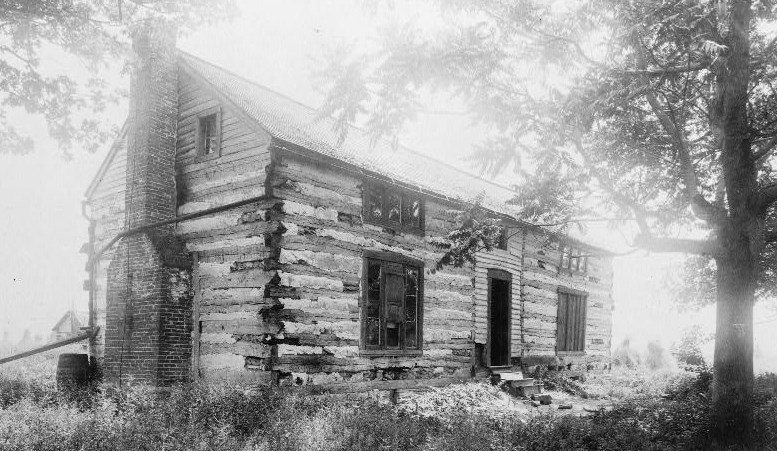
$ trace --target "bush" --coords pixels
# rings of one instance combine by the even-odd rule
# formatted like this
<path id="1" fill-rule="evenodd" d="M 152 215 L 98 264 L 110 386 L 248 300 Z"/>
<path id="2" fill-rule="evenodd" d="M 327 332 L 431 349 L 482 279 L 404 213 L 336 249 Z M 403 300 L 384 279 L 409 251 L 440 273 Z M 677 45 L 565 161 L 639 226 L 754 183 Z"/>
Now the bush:
<path id="1" fill-rule="evenodd" d="M 679 365 L 687 369 L 692 370 L 702 367 L 706 367 L 707 365 L 703 356 L 701 348 L 704 344 L 710 341 L 713 337 L 703 332 L 700 326 L 696 325 L 684 332 L 673 353 Z"/>
<path id="2" fill-rule="evenodd" d="M 472 383 L 431 390 L 403 400 L 398 407 L 374 396 L 359 401 L 289 396 L 272 390 L 238 387 L 175 387 L 163 392 L 134 387 L 95 395 L 91 403 L 81 404 L 51 394 L 37 396 L 31 391 L 0 409 L 0 449 L 12 451 L 33 450 L 235 450 L 258 451 L 391 449 L 396 450 L 545 450 L 568 449 L 593 450 L 654 450 L 707 449 L 709 394 L 712 375 L 708 370 L 695 373 L 649 373 L 655 379 L 645 379 L 646 375 L 631 371 L 601 377 L 612 385 L 630 387 L 632 394 L 586 419 L 554 411 L 539 413 L 520 404 L 505 403 L 506 395 L 491 384 Z M 756 377 L 755 449 L 766 449 L 777 440 L 777 374 L 767 374 Z M 553 380 L 577 391 L 577 383 L 553 374 Z M 632 384 L 644 384 L 638 392 Z M 592 377 L 582 386 L 587 391 Z"/>
<path id="3" fill-rule="evenodd" d="M 669 359 L 662 344 L 656 341 L 650 341 L 647 345 L 647 351 L 645 361 L 646 366 L 652 371 L 654 371 L 670 367 L 672 364 Z"/>
<path id="4" fill-rule="evenodd" d="M 629 338 L 625 338 L 617 348 L 612 353 L 612 364 L 616 367 L 623 367 L 631 369 L 635 368 L 641 364 L 641 358 L 638 352 L 631 349 Z"/>
<path id="5" fill-rule="evenodd" d="M 546 372 L 539 375 L 545 389 L 558 391 L 577 396 L 586 399 L 590 397 L 589 393 L 585 389 L 582 383 L 567 376 L 562 372 Z"/>
<path id="6" fill-rule="evenodd" d="M 270 415 L 277 410 L 279 396 L 266 391 L 231 388 L 218 389 L 202 387 L 175 387 L 165 393 L 143 388 L 130 388 L 99 396 L 88 407 L 59 397 L 53 402 L 40 403 L 32 397 L 25 398 L 7 408 L 0 417 L 0 436 L 3 442 L 2 450 L 60 449 L 65 450 L 106 450 L 125 449 L 148 450 L 164 449 L 175 450 L 226 450 L 239 448 L 239 444 L 258 430 L 267 426 Z"/>
<path id="7" fill-rule="evenodd" d="M 37 379 L 29 379 L 20 377 L 17 375 L 11 375 L 0 373 L 0 408 L 6 408 L 21 401 L 22 400 L 28 398 L 39 404 L 45 400 L 51 400 L 57 397 L 56 386 L 52 383 L 47 383 Z"/>

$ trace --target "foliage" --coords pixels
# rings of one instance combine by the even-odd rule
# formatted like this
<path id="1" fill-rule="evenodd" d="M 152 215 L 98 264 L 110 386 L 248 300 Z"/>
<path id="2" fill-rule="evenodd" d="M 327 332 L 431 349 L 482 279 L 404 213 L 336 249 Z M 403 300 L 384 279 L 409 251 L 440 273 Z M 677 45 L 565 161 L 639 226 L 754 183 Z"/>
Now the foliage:
<path id="1" fill-rule="evenodd" d="M 544 389 L 563 392 L 572 395 L 585 399 L 590 397 L 584 386 L 580 381 L 572 379 L 563 372 L 552 371 L 547 371 L 540 374 L 534 374 L 533 377 L 537 377 L 543 384 Z"/>
<path id="2" fill-rule="evenodd" d="M 631 349 L 631 342 L 629 338 L 625 338 L 612 352 L 611 356 L 613 365 L 617 367 L 619 366 L 623 366 L 627 368 L 634 368 L 641 364 L 641 357 L 637 351 Z"/>
<path id="3" fill-rule="evenodd" d="M 479 383 L 468 383 L 439 388 L 432 388 L 430 391 L 418 394 L 398 404 L 401 412 L 425 418 L 438 417 L 448 417 L 461 412 L 472 413 L 478 411 L 493 409 L 495 403 L 503 403 L 503 394 L 496 386 Z"/>
<path id="4" fill-rule="evenodd" d="M 436 270 L 440 270 L 445 266 L 461 267 L 468 263 L 475 265 L 477 251 L 490 251 L 499 245 L 501 240 L 506 239 L 503 235 L 504 229 L 497 221 L 487 215 L 486 211 L 477 204 L 462 213 L 457 220 L 458 227 L 448 233 L 445 239 L 431 242 L 436 248 L 446 251 L 436 263 Z"/>
<path id="5" fill-rule="evenodd" d="M 691 253 L 716 262 L 694 280 L 696 288 L 715 287 L 716 301 L 726 303 L 716 334 L 719 387 L 742 387 L 718 391 L 715 401 L 716 426 L 710 430 L 721 440 L 747 441 L 743 431 L 750 430 L 752 373 L 752 298 L 771 292 L 776 264 L 777 226 L 773 205 L 777 200 L 774 150 L 777 146 L 777 64 L 775 59 L 777 4 L 760 0 L 634 0 L 587 0 L 563 2 L 477 0 L 445 2 L 445 25 L 430 31 L 412 23 L 390 30 L 377 52 L 356 57 L 360 74 L 350 70 L 331 82 L 341 93 L 347 83 L 359 96 L 330 96 L 322 111 L 348 123 L 366 109 L 366 122 L 374 135 L 394 136 L 421 108 L 414 96 L 427 90 L 443 90 L 469 106 L 473 119 L 492 132 L 475 151 L 485 170 L 516 164 L 521 185 L 513 203 L 522 206 L 523 219 L 543 218 L 564 228 L 571 219 L 595 216 L 630 220 L 637 232 L 633 244 L 650 251 Z M 462 230 L 463 251 L 450 260 L 455 264 L 471 260 L 466 253 L 480 249 L 478 230 L 467 224 Z M 338 74 L 336 62 L 325 72 Z"/>
<path id="6" fill-rule="evenodd" d="M 605 399 L 621 401 L 635 397 L 658 398 L 665 394 L 667 387 L 685 383 L 697 377 L 696 373 L 688 372 L 675 369 L 665 369 L 657 371 L 649 371 L 643 366 L 635 368 L 615 367 L 611 372 L 600 374 L 589 374 L 582 383 L 582 387 L 591 399 Z"/>
<path id="7" fill-rule="evenodd" d="M 639 215 L 659 231 L 679 221 L 689 224 L 695 221 L 689 209 L 696 194 L 716 199 L 719 174 L 720 129 L 716 84 L 728 58 L 729 17 L 712 3 L 689 0 L 663 2 L 591 0 L 562 5 L 545 2 L 501 2 L 485 1 L 445 3 L 444 15 L 450 25 L 430 33 L 413 23 L 389 29 L 381 39 L 382 47 L 374 54 L 346 55 L 341 50 L 323 71 L 332 88 L 321 114 L 335 114 L 343 125 L 364 117 L 374 135 L 393 135 L 424 106 L 409 99 L 424 89 L 446 91 L 470 106 L 474 120 L 489 126 L 492 133 L 476 150 L 476 159 L 485 169 L 495 173 L 515 162 L 530 182 L 521 185 L 516 201 L 530 220 L 548 214 L 562 220 L 584 210 L 610 211 L 624 217 Z M 758 136 L 769 138 L 775 131 L 769 114 L 777 99 L 768 87 L 776 73 L 767 56 L 776 43 L 755 26 L 751 30 L 753 60 L 751 124 Z M 773 8 L 756 2 L 756 23 L 772 20 Z M 611 207 L 603 210 L 589 200 L 593 191 Z M 341 94 L 347 90 L 362 93 L 357 96 Z M 353 63 L 344 64 L 347 55 Z"/>
<path id="8" fill-rule="evenodd" d="M 43 117 L 48 127 L 49 135 L 58 142 L 62 150 L 67 151 L 76 144 L 94 151 L 104 140 L 116 134 L 100 119 L 100 113 L 124 96 L 124 91 L 118 90 L 106 80 L 107 70 L 119 62 L 128 63 L 131 59 L 129 36 L 136 27 L 149 20 L 159 22 L 166 27 L 179 27 L 184 31 L 195 24 L 225 19 L 232 12 L 233 0 L 181 0 L 173 2 L 155 2 L 136 0 L 2 0 L 0 6 L 0 79 L 0 138 L 3 143 L 0 152 L 25 153 L 33 149 L 33 138 L 18 129 L 11 119 L 18 110 Z M 71 56 L 64 64 L 52 65 L 46 56 L 55 51 L 62 51 Z M 70 68 L 71 64 L 84 69 L 88 76 L 81 77 Z"/>
<path id="9" fill-rule="evenodd" d="M 633 394 L 588 418 L 550 413 L 533 413 L 525 407 L 515 409 L 502 401 L 504 394 L 489 384 L 462 384 L 429 391 L 407 399 L 397 406 L 372 396 L 359 399 L 303 398 L 255 388 L 174 387 L 164 393 L 136 387 L 98 395 L 89 406 L 79 406 L 62 399 L 44 401 L 30 396 L 0 410 L 0 447 L 5 450 L 59 449 L 64 450 L 164 449 L 169 450 L 230 450 L 234 449 L 279 451 L 391 449 L 402 450 L 560 449 L 639 450 L 705 449 L 711 373 L 670 379 L 663 376 L 652 382 L 622 374 L 623 385 L 655 385 L 657 389 Z M 775 401 L 777 394 L 777 376 L 770 374 L 757 378 L 756 445 L 762 447 L 775 437 L 777 422 Z M 589 378 L 585 384 L 610 383 Z"/>
<path id="10" fill-rule="evenodd" d="M 279 405 L 278 397 L 263 390 L 201 388 L 187 388 L 175 387 L 166 394 L 138 388 L 103 395 L 97 398 L 87 408 L 82 404 L 74 404 L 62 396 L 44 403 L 29 397 L 7 408 L 0 417 L 0 439 L 7 450 L 47 449 L 81 450 L 146 449 L 234 449 L 250 435 L 268 424 L 267 418 Z"/>
<path id="11" fill-rule="evenodd" d="M 9 376 L 4 373 L 0 373 L 0 408 L 5 408 L 26 399 L 36 402 L 43 402 L 44 399 L 54 397 L 56 393 L 56 388 L 52 383 L 47 384 L 37 379 L 31 379 Z"/>
<path id="12" fill-rule="evenodd" d="M 687 369 L 702 368 L 707 366 L 701 350 L 701 346 L 712 339 L 708 334 L 704 334 L 700 326 L 697 325 L 686 330 L 683 334 L 673 353 L 675 356 L 679 365 L 685 366 Z"/>
<path id="13" fill-rule="evenodd" d="M 672 365 L 662 344 L 657 341 L 650 341 L 647 345 L 647 351 L 645 359 L 645 363 L 650 370 L 654 371 L 668 367 Z"/>

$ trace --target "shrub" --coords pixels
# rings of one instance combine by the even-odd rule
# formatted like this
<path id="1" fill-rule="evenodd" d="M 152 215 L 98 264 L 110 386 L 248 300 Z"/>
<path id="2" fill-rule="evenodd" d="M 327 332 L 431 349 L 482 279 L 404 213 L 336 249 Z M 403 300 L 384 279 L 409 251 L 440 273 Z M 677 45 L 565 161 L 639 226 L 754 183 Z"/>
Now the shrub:
<path id="1" fill-rule="evenodd" d="M 630 338 L 625 338 L 617 348 L 612 353 L 612 364 L 617 367 L 635 368 L 641 364 L 641 359 L 638 353 L 630 348 Z"/>
<path id="2" fill-rule="evenodd" d="M 96 395 L 90 404 L 78 404 L 66 399 L 27 395 L 0 409 L 0 449 L 12 451 L 41 450 L 213 450 L 278 451 L 391 449 L 400 450 L 545 450 L 568 449 L 593 450 L 654 450 L 707 449 L 709 391 L 712 375 L 709 371 L 675 373 L 659 372 L 648 374 L 632 371 L 616 373 L 601 381 L 630 388 L 633 394 L 585 419 L 552 411 L 544 413 L 507 403 L 505 394 L 488 383 L 454 385 L 421 393 L 395 406 L 375 396 L 358 401 L 289 396 L 272 390 L 238 387 L 174 387 L 162 393 L 138 386 Z M 777 441 L 777 374 L 764 374 L 756 378 L 755 449 L 767 449 Z M 647 387 L 636 390 L 635 383 Z"/>
<path id="3" fill-rule="evenodd" d="M 257 451 L 354 450 L 379 449 L 418 450 L 427 440 L 428 433 L 437 429 L 436 423 L 431 419 L 414 416 L 402 411 L 387 403 L 369 400 L 355 406 L 340 402 L 326 402 L 293 398 L 285 401 L 282 407 L 276 411 L 268 428 L 258 433 L 249 440 L 247 448 Z"/>
<path id="4" fill-rule="evenodd" d="M 696 325 L 684 332 L 673 353 L 679 365 L 689 370 L 694 370 L 700 367 L 707 367 L 701 349 L 702 346 L 713 338 L 708 334 L 704 334 L 700 326 Z"/>
<path id="5" fill-rule="evenodd" d="M 55 385 L 51 383 L 46 383 L 37 379 L 29 379 L 18 377 L 18 375 L 9 375 L 0 373 L 0 408 L 6 408 L 26 398 L 39 402 L 56 398 L 57 394 Z"/>
<path id="6" fill-rule="evenodd" d="M 648 368 L 653 371 L 669 367 L 671 364 L 663 346 L 660 342 L 654 341 L 650 341 L 647 345 L 647 351 L 645 359 L 645 363 Z"/>
<path id="7" fill-rule="evenodd" d="M 433 388 L 415 395 L 399 403 L 399 409 L 404 413 L 426 418 L 446 418 L 462 413 L 474 413 L 481 410 L 493 410 L 497 403 L 505 403 L 506 395 L 496 386 L 484 383 L 467 383 L 465 384 L 456 384 L 441 388 Z"/>

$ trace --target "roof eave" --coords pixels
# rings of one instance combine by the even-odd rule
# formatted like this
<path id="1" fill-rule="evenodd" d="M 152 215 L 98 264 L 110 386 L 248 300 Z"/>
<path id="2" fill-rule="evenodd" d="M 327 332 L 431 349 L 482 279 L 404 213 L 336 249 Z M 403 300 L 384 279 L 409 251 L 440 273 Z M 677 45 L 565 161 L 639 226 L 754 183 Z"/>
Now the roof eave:
<path id="1" fill-rule="evenodd" d="M 119 133 L 113 142 L 109 151 L 84 194 L 85 200 L 90 200 L 91 198 L 108 169 L 115 156 L 118 151 L 120 143 L 125 140 L 128 128 L 128 123 L 129 119 L 126 119 Z"/>

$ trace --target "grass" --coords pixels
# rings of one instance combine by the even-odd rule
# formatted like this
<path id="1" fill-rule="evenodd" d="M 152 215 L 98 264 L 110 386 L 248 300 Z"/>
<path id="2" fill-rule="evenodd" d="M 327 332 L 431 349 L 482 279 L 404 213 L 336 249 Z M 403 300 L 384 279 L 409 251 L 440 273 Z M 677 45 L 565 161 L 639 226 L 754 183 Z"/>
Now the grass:
<path id="1" fill-rule="evenodd" d="M 461 384 L 402 398 L 396 406 L 381 397 L 366 396 L 358 401 L 282 396 L 276 391 L 242 387 L 176 387 L 163 393 L 137 387 L 114 392 L 98 391 L 89 395 L 87 402 L 58 395 L 50 375 L 28 371 L 7 371 L 4 366 L 0 375 L 0 449 L 7 450 L 269 450 L 361 450 L 365 449 L 404 450 L 560 450 L 648 450 L 705 449 L 707 426 L 709 375 L 672 371 L 615 371 L 606 375 L 591 375 L 583 381 L 571 381 L 555 376 L 556 389 L 567 390 L 591 398 L 606 399 L 614 406 L 585 418 L 552 411 L 539 412 L 520 403 L 506 402 L 506 395 L 496 387 L 481 383 Z M 767 449 L 777 438 L 777 375 L 759 375 L 756 387 L 756 449 Z"/>

